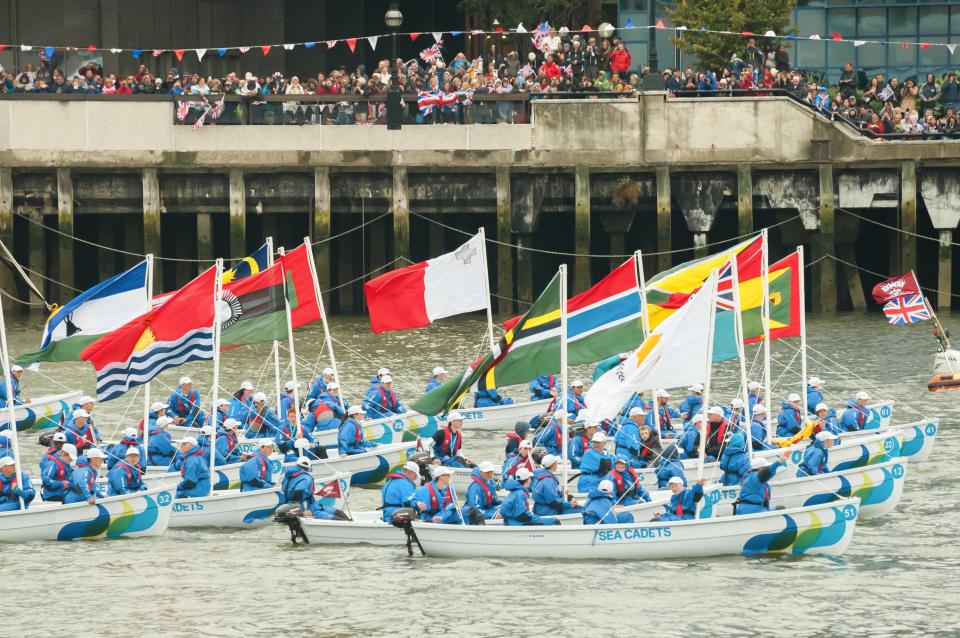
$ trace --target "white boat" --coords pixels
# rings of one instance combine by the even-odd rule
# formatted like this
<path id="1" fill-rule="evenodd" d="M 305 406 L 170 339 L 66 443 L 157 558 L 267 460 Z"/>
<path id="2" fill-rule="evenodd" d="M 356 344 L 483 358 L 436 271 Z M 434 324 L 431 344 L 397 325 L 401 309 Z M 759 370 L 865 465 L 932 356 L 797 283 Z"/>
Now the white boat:
<path id="1" fill-rule="evenodd" d="M 158 536 L 165 532 L 171 518 L 173 502 L 173 491 L 168 488 L 157 487 L 149 490 L 126 495 L 97 499 L 96 504 L 78 503 L 66 505 L 56 502 L 34 502 L 28 509 L 0 513 L 0 542 L 25 542 L 37 540 L 92 540 L 106 538 Z"/>
<path id="2" fill-rule="evenodd" d="M 935 356 L 933 371 L 935 374 L 940 373 L 947 374 L 949 373 L 960 372 L 960 351 L 953 349 L 947 349 L 949 350 L 937 352 Z"/>
<path id="3" fill-rule="evenodd" d="M 207 527 L 230 528 L 247 528 L 260 527 L 269 523 L 275 510 L 285 501 L 279 488 L 275 487 L 270 489 L 242 492 L 238 489 L 215 491 L 208 497 L 180 498 L 175 500 L 170 521 L 170 528 L 188 528 Z"/>
<path id="4" fill-rule="evenodd" d="M 477 408 L 459 408 L 460 413 L 464 416 L 464 429 L 482 431 L 513 431 L 516 423 L 520 421 L 528 421 L 535 416 L 545 414 L 553 399 L 540 400 L 521 402 L 507 405 Z"/>
<path id="5" fill-rule="evenodd" d="M 382 520 L 382 512 L 379 510 L 369 511 L 351 512 L 352 521 L 328 520 L 300 517 L 300 525 L 308 544 L 359 544 L 382 545 L 399 545 L 405 542 L 405 536 L 402 530 Z"/>
<path id="6" fill-rule="evenodd" d="M 76 390 L 64 393 L 33 398 L 30 403 L 15 406 L 15 415 L 17 431 L 51 429 L 61 425 L 65 415 L 69 414 L 72 406 L 82 395 L 82 391 Z M 9 424 L 9 418 L 5 409 L 0 414 L 0 430 L 8 429 Z"/>
<path id="7" fill-rule="evenodd" d="M 604 525 L 514 526 L 465 526 L 415 522 L 411 525 L 427 556 L 461 558 L 486 557 L 494 558 L 587 559 L 607 559 L 630 560 L 688 558 L 743 554 L 748 555 L 776 553 L 842 555 L 852 539 L 859 510 L 859 499 L 853 498 L 826 504 L 740 516 L 665 522 L 638 522 L 627 524 Z"/>
<path id="8" fill-rule="evenodd" d="M 866 406 L 870 413 L 870 417 L 864 425 L 864 430 L 879 429 L 890 427 L 892 421 L 894 401 L 888 400 Z"/>
<path id="9" fill-rule="evenodd" d="M 932 418 L 904 424 L 895 424 L 879 430 L 866 430 L 859 432 L 842 434 L 841 441 L 854 441 L 879 434 L 902 434 L 902 440 L 899 455 L 901 459 L 908 459 L 913 463 L 926 461 L 932 453 L 936 441 L 936 437 L 939 430 L 939 418 Z"/>

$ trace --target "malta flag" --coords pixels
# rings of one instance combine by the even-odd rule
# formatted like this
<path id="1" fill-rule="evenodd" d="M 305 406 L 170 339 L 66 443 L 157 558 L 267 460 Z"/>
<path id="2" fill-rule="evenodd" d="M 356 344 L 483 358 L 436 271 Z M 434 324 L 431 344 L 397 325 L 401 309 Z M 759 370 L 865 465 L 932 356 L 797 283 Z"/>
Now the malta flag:
<path id="1" fill-rule="evenodd" d="M 373 332 L 378 333 L 424 327 L 438 319 L 464 313 L 481 310 L 487 308 L 486 272 L 482 240 L 479 233 L 454 251 L 429 260 L 389 272 L 366 283 L 364 289 Z"/>
<path id="2" fill-rule="evenodd" d="M 192 361 L 213 358 L 214 293 L 218 269 L 212 267 L 171 296 L 161 305 L 154 308 L 92 343 L 81 352 L 80 358 L 93 364 L 97 372 L 97 393 L 99 401 L 107 401 L 118 397 L 134 387 L 148 382 L 164 370 Z"/>

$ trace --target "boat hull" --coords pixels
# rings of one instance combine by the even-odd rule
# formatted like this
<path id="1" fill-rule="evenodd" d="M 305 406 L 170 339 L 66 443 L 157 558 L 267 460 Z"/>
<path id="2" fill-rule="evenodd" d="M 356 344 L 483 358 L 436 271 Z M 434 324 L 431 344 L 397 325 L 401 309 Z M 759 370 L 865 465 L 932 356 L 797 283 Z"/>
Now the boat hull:
<path id="1" fill-rule="evenodd" d="M 64 415 L 68 414 L 74 402 L 82 396 L 82 392 L 78 390 L 55 395 L 44 396 L 33 399 L 29 405 L 21 405 L 15 406 L 15 413 L 17 431 L 43 430 L 59 427 L 62 422 Z M 8 429 L 9 423 L 6 412 L 2 411 L 0 415 L 0 430 Z"/>
<path id="2" fill-rule="evenodd" d="M 285 500 L 279 488 L 246 492 L 235 490 L 218 491 L 207 497 L 185 498 L 175 500 L 169 526 L 173 528 L 202 528 L 206 527 L 227 528 L 252 528 L 264 526 L 271 522 L 272 515 Z"/>
<path id="3" fill-rule="evenodd" d="M 353 521 L 325 520 L 300 517 L 301 528 L 310 544 L 331 544 L 340 545 L 349 544 L 390 545 L 399 545 L 405 542 L 405 537 L 403 531 L 382 520 L 380 511 L 352 512 Z"/>

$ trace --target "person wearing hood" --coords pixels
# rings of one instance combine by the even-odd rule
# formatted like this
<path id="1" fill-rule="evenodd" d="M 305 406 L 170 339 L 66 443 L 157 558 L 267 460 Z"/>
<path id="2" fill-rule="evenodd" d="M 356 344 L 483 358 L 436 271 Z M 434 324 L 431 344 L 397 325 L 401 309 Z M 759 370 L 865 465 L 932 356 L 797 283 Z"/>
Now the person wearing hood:
<path id="1" fill-rule="evenodd" d="M 377 447 L 376 443 L 365 439 L 361 421 L 364 417 L 364 410 L 358 406 L 352 406 L 347 410 L 348 416 L 340 425 L 338 433 L 338 450 L 340 455 L 352 455 L 363 454 L 370 448 Z"/>
<path id="2" fill-rule="evenodd" d="M 274 440 L 270 439 L 261 439 L 257 442 L 258 448 L 255 454 L 241 465 L 239 472 L 239 476 L 241 483 L 241 491 L 253 491 L 273 488 L 273 469 L 270 457 L 273 451 Z"/>
<path id="3" fill-rule="evenodd" d="M 677 442 L 678 447 L 683 459 L 699 459 L 699 445 L 703 430 L 706 420 L 706 416 L 701 413 L 696 413 L 685 426 Z"/>
<path id="4" fill-rule="evenodd" d="M 654 430 L 649 425 L 645 424 L 640 427 L 640 447 L 637 464 L 641 468 L 646 468 L 656 461 L 662 450 L 662 443 L 660 438 Z"/>
<path id="5" fill-rule="evenodd" d="M 235 463 L 241 461 L 241 453 L 238 445 L 239 439 L 238 432 L 239 428 L 239 424 L 235 419 L 227 418 L 223 424 L 223 428 L 218 431 L 216 441 L 216 465 L 225 465 Z"/>
<path id="6" fill-rule="evenodd" d="M 126 451 L 120 461 L 114 464 L 107 474 L 108 496 L 115 496 L 133 493 L 147 489 L 142 479 L 143 474 L 139 464 L 142 448 L 138 446 L 130 446 Z"/>
<path id="7" fill-rule="evenodd" d="M 463 437 L 463 416 L 458 410 L 452 410 L 447 417 L 448 424 L 433 434 L 433 457 L 444 466 L 465 468 L 473 465 L 470 460 L 460 456 Z"/>
<path id="8" fill-rule="evenodd" d="M 539 516 L 531 512 L 529 504 L 529 485 L 534 474 L 524 467 L 517 470 L 516 474 L 505 482 L 503 488 L 509 492 L 501 507 L 501 513 L 505 525 L 510 526 L 543 525 L 555 525 L 560 523 L 553 517 Z"/>
<path id="9" fill-rule="evenodd" d="M 781 412 L 778 416 L 777 421 L 777 437 L 786 438 L 793 436 L 799 432 L 803 426 L 803 416 L 801 413 L 801 398 L 799 394 L 791 393 L 786 400 L 781 403 Z"/>
<path id="10" fill-rule="evenodd" d="M 766 406 L 762 403 L 757 403 L 753 408 L 752 412 L 753 416 L 750 423 L 750 434 L 752 438 L 751 443 L 753 450 L 762 450 L 773 449 L 777 447 L 767 442 Z"/>
<path id="11" fill-rule="evenodd" d="M 75 446 L 65 442 L 57 454 L 48 454 L 46 461 L 41 470 L 41 495 L 43 500 L 49 502 L 62 502 L 70 487 L 73 469 L 72 464 L 76 461 L 78 453 Z"/>
<path id="12" fill-rule="evenodd" d="M 613 497 L 617 504 L 627 506 L 636 504 L 640 502 L 650 502 L 653 498 L 641 483 L 641 479 L 635 469 L 629 466 L 625 460 L 619 458 L 614 461 L 614 466 L 604 479 L 611 481 L 614 487 Z"/>
<path id="13" fill-rule="evenodd" d="M 160 416 L 152 427 L 150 432 L 148 444 L 148 465 L 165 468 L 170 466 L 176 455 L 176 450 L 173 445 L 171 435 L 165 430 L 172 422 L 172 418 L 165 416 Z"/>
<path id="14" fill-rule="evenodd" d="M 25 510 L 37 495 L 27 474 L 23 473 L 17 474 L 16 463 L 12 457 L 1 457 L 0 462 L 0 512 L 16 511 L 21 509 L 21 499 Z"/>
<path id="15" fill-rule="evenodd" d="M 746 441 L 744 435 L 739 431 L 732 435 L 721 455 L 719 466 L 723 473 L 720 483 L 724 486 L 732 486 L 739 485 L 743 477 L 751 467 L 746 448 Z"/>
<path id="16" fill-rule="evenodd" d="M 854 432 L 863 430 L 865 426 L 869 421 L 871 417 L 869 409 L 867 407 L 871 398 L 869 394 L 863 391 L 858 391 L 854 400 L 851 400 L 846 403 L 846 408 L 842 414 L 839 425 L 840 432 Z"/>
<path id="17" fill-rule="evenodd" d="M 127 454 L 130 447 L 135 447 L 138 451 L 138 459 L 146 460 L 146 456 L 141 442 L 137 436 L 136 428 L 130 427 L 123 430 L 121 439 L 115 444 L 110 447 L 108 457 L 106 463 L 108 471 L 124 459 Z"/>
<path id="18" fill-rule="evenodd" d="M 690 419 L 701 410 L 703 402 L 703 397 L 702 395 L 704 388 L 701 383 L 696 383 L 688 387 L 688 395 L 682 400 L 678 409 L 681 418 L 686 421 Z"/>
<path id="19" fill-rule="evenodd" d="M 547 454 L 541 460 L 541 467 L 534 472 L 532 485 L 533 514 L 540 516 L 547 516 L 574 513 L 582 510 L 576 502 L 563 500 L 563 492 L 559 484 L 559 480 L 555 473 L 560 459 L 552 454 Z"/>
<path id="20" fill-rule="evenodd" d="M 613 466 L 613 457 L 605 453 L 605 445 L 608 438 L 601 432 L 597 432 L 591 436 L 591 448 L 585 452 L 581 460 L 580 469 L 581 473 L 578 478 L 577 491 L 581 493 L 588 493 L 594 490 L 599 482 L 609 471 Z"/>
<path id="21" fill-rule="evenodd" d="M 370 414 L 372 418 L 384 418 L 399 414 L 405 413 L 406 409 L 402 404 L 397 393 L 393 390 L 392 377 L 388 374 L 384 374 L 380 379 L 380 383 L 375 383 L 371 385 L 363 400 L 362 405 L 366 413 Z"/>
<path id="22" fill-rule="evenodd" d="M 494 476 L 497 467 L 492 463 L 485 461 L 471 471 L 470 483 L 466 491 L 465 504 L 466 509 L 471 508 L 482 515 L 485 520 L 489 520 L 500 517 L 498 509 L 502 502 L 497 495 L 497 489 Z"/>
<path id="23" fill-rule="evenodd" d="M 540 375 L 531 380 L 529 384 L 529 389 L 531 393 L 530 399 L 531 401 L 552 399 L 558 396 L 558 379 L 556 375 Z"/>
<path id="24" fill-rule="evenodd" d="M 785 467 L 787 460 L 790 456 L 790 451 L 785 450 L 776 462 L 770 464 L 765 458 L 755 457 L 751 464 L 751 468 L 742 478 L 740 493 L 734 504 L 734 515 L 742 515 L 770 511 L 771 489 L 768 483 L 780 467 Z"/>
<path id="25" fill-rule="evenodd" d="M 177 486 L 176 498 L 204 497 L 211 494 L 211 484 L 209 458 L 199 446 L 196 437 L 183 437 L 179 444 L 180 458 L 180 468 L 181 480 Z"/>
<path id="26" fill-rule="evenodd" d="M 502 468 L 502 473 L 504 477 L 512 477 L 521 467 L 526 467 L 532 474 L 535 468 L 532 457 L 533 443 L 529 440 L 524 440 L 519 443 L 517 454 L 506 459 Z"/>
<path id="27" fill-rule="evenodd" d="M 570 412 L 566 413 L 562 410 L 558 410 L 553 414 L 553 418 L 534 435 L 534 447 L 544 447 L 548 453 L 558 456 L 561 456 L 563 429 L 568 427 L 568 423 L 571 419 Z"/>
<path id="28" fill-rule="evenodd" d="M 654 516 L 654 521 L 670 521 L 691 520 L 696 517 L 697 504 L 703 497 L 704 493 L 703 486 L 707 480 L 701 479 L 691 487 L 684 487 L 684 481 L 678 477 L 672 477 L 668 483 L 668 487 L 672 493 L 669 503 L 663 506 L 665 511 Z"/>
<path id="29" fill-rule="evenodd" d="M 251 424 L 256 416 L 253 399 L 255 391 L 253 384 L 249 381 L 243 381 L 238 389 L 232 396 L 227 412 L 227 416 L 236 420 L 240 423 L 242 428 L 248 428 Z"/>
<path id="30" fill-rule="evenodd" d="M 531 428 L 530 424 L 524 421 L 518 421 L 514 427 L 514 432 L 506 433 L 507 443 L 505 449 L 505 460 L 518 453 L 520 443 L 526 439 Z"/>
<path id="31" fill-rule="evenodd" d="M 295 461 L 294 466 L 287 468 L 281 484 L 281 489 L 286 503 L 298 505 L 304 517 L 325 520 L 332 520 L 335 516 L 335 511 L 324 507 L 322 503 L 315 498 L 315 482 L 310 472 L 310 460 L 303 456 Z"/>
<path id="32" fill-rule="evenodd" d="M 416 462 L 408 461 L 402 466 L 401 471 L 389 473 L 386 477 L 386 482 L 381 491 L 381 499 L 382 519 L 387 522 L 391 521 L 395 511 L 402 508 L 412 507 L 412 499 L 420 481 L 420 469 Z"/>
<path id="33" fill-rule="evenodd" d="M 654 419 L 659 418 L 660 433 L 666 433 L 671 437 L 674 427 L 674 422 L 681 421 L 680 413 L 669 405 L 670 393 L 663 389 L 659 389 L 655 391 L 655 399 L 657 403 L 657 416 L 652 409 L 646 414 L 646 423 L 655 428 L 656 420 Z"/>
<path id="34" fill-rule="evenodd" d="M 591 440 L 594 434 L 598 432 L 600 427 L 595 423 L 584 424 L 582 429 L 577 428 L 568 443 L 568 459 L 573 469 L 579 469 L 581 464 L 582 458 L 584 453 L 591 448 Z"/>
<path id="35" fill-rule="evenodd" d="M 816 434 L 814 440 L 807 448 L 804 453 L 803 458 L 797 470 L 797 478 L 802 478 L 808 476 L 815 476 L 829 472 L 829 449 L 833 446 L 836 436 L 830 432 L 825 430 Z"/>
<path id="36" fill-rule="evenodd" d="M 414 507 L 418 512 L 422 521 L 447 524 L 461 524 L 461 515 L 454 503 L 451 484 L 454 469 L 440 465 L 432 469 L 433 480 L 416 489 L 411 500 Z"/>
<path id="37" fill-rule="evenodd" d="M 635 522 L 631 513 L 625 512 L 618 513 L 614 511 L 614 484 L 609 480 L 604 479 L 589 493 L 582 515 L 584 525 L 607 524 L 622 524 Z"/>
<path id="38" fill-rule="evenodd" d="M 336 375 L 332 368 L 328 367 L 323 369 L 322 373 L 313 381 L 309 388 L 306 396 L 306 400 L 316 400 L 328 392 L 329 384 L 336 381 Z"/>
<path id="39" fill-rule="evenodd" d="M 442 367 L 437 367 L 433 368 L 431 375 L 425 388 L 424 393 L 426 394 L 439 387 L 445 382 L 449 373 Z M 478 405 L 477 407 L 482 407 Z"/>
<path id="40" fill-rule="evenodd" d="M 822 388 L 826 381 L 814 376 L 809 379 L 806 394 L 807 411 L 811 413 L 815 412 L 815 407 L 819 404 L 824 402 L 823 399 Z"/>
<path id="41" fill-rule="evenodd" d="M 99 469 L 104 463 L 105 453 L 98 448 L 89 448 L 85 456 L 77 461 L 77 465 L 71 475 L 69 489 L 64 497 L 63 504 L 82 503 L 94 504 L 97 498 L 103 498 L 103 495 L 96 483 Z"/>
<path id="42" fill-rule="evenodd" d="M 658 489 L 664 489 L 668 487 L 669 481 L 675 477 L 679 478 L 685 487 L 686 481 L 685 474 L 682 462 L 679 458 L 679 453 L 676 445 L 669 445 L 663 452 L 657 465 L 656 471 L 657 485 Z"/>
<path id="43" fill-rule="evenodd" d="M 645 411 L 639 407 L 634 407 L 629 410 L 627 420 L 622 422 L 614 438 L 615 453 L 617 457 L 623 459 L 633 466 L 638 468 L 639 464 L 638 459 L 641 445 L 640 428 L 645 422 Z"/>
<path id="44" fill-rule="evenodd" d="M 175 424 L 187 427 L 202 427 L 206 422 L 206 415 L 201 410 L 201 398 L 199 392 L 193 388 L 192 381 L 187 375 L 179 379 L 179 386 L 169 397 L 167 414 L 174 419 Z"/>

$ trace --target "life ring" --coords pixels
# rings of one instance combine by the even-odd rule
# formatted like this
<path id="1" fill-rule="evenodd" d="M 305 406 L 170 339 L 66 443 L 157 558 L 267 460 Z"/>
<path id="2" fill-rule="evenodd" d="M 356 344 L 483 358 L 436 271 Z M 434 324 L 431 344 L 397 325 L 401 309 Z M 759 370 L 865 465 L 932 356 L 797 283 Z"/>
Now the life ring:
<path id="1" fill-rule="evenodd" d="M 938 392 L 958 388 L 960 388 L 960 373 L 937 373 L 928 381 L 928 389 L 932 392 Z"/>

